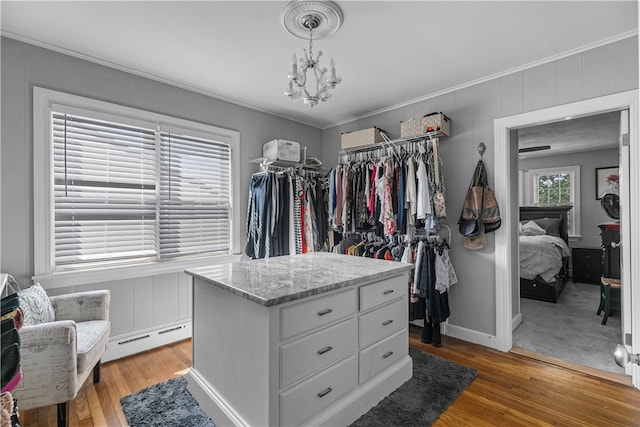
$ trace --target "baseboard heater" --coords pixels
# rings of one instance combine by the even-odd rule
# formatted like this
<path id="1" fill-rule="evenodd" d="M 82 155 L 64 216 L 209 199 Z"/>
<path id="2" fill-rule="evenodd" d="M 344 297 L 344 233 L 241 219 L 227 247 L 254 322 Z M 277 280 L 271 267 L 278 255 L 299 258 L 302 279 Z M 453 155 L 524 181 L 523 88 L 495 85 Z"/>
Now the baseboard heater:
<path id="1" fill-rule="evenodd" d="M 111 360 L 115 360 L 121 358 L 179 341 L 190 338 L 192 334 L 192 325 L 191 320 L 166 325 L 166 324 L 155 328 L 151 328 L 111 337 L 108 343 L 102 359 L 103 363 Z"/>

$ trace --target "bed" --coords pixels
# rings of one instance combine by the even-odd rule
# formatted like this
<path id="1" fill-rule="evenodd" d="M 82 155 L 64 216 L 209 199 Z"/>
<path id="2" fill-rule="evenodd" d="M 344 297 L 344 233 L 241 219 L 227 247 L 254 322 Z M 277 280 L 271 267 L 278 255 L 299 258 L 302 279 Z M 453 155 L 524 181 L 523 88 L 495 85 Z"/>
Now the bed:
<path id="1" fill-rule="evenodd" d="M 520 210 L 519 235 L 520 271 L 520 293 L 521 297 L 556 303 L 568 279 L 568 260 L 570 256 L 570 250 L 568 246 L 567 215 L 572 206 L 537 207 L 523 206 Z"/>

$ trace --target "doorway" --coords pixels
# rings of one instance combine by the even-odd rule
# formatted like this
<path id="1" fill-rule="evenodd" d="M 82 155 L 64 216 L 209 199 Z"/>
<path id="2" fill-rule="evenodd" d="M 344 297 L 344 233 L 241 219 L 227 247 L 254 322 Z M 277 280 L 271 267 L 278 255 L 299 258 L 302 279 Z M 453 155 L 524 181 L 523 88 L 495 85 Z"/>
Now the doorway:
<path id="1" fill-rule="evenodd" d="M 625 344 L 631 353 L 638 353 L 640 349 L 640 340 L 631 340 L 633 331 L 640 331 L 640 313 L 631 307 L 640 307 L 640 281 L 631 279 L 640 277 L 640 265 L 631 263 L 630 253 L 640 253 L 640 228 L 630 228 L 630 218 L 640 218 L 640 201 L 638 197 L 630 194 L 629 188 L 640 188 L 640 148 L 638 144 L 638 91 L 635 90 L 498 119 L 494 120 L 495 192 L 502 201 L 503 227 L 496 232 L 495 248 L 496 270 L 496 330 L 497 348 L 503 351 L 509 351 L 512 346 L 512 332 L 513 322 L 518 313 L 518 283 L 517 234 L 514 230 L 518 223 L 518 188 L 513 182 L 517 182 L 517 150 L 512 142 L 512 135 L 518 128 L 559 121 L 569 116 L 580 117 L 605 112 L 629 109 L 629 144 L 620 146 L 622 158 L 628 160 L 627 164 L 621 161 L 621 192 L 631 196 L 623 198 L 621 206 L 623 235 L 621 237 L 624 245 L 622 265 L 622 288 L 624 304 L 622 308 L 622 331 L 620 342 Z M 636 365 L 626 367 L 626 373 L 632 375 L 632 382 L 635 387 L 640 388 L 640 367 Z"/>
<path id="2" fill-rule="evenodd" d="M 600 289 L 602 246 L 599 226 L 605 224 L 619 225 L 602 207 L 594 176 L 597 171 L 618 170 L 619 161 L 620 111 L 613 111 L 517 129 L 518 158 L 517 165 L 519 180 L 518 205 L 527 209 L 527 218 L 540 208 L 546 215 L 554 210 L 553 206 L 571 206 L 567 214 L 568 238 L 546 233 L 540 237 L 520 237 L 520 241 L 536 246 L 526 252 L 528 256 L 524 272 L 520 270 L 520 277 L 528 277 L 538 272 L 547 279 L 554 272 L 553 285 L 548 287 L 543 283 L 528 283 L 521 285 L 518 310 L 519 316 L 513 330 L 513 352 L 567 366 L 577 370 L 611 378 L 624 374 L 624 369 L 618 366 L 611 356 L 612 349 L 620 342 L 621 330 L 620 307 L 615 303 L 617 311 L 610 316 L 606 325 L 601 325 L 602 317 L 595 314 L 600 300 Z M 528 295 L 532 289 L 557 289 L 552 302 L 538 295 Z M 561 269 L 560 249 L 561 245 L 569 257 Z M 560 270 L 550 272 L 549 259 L 554 253 L 557 257 L 551 259 Z"/>

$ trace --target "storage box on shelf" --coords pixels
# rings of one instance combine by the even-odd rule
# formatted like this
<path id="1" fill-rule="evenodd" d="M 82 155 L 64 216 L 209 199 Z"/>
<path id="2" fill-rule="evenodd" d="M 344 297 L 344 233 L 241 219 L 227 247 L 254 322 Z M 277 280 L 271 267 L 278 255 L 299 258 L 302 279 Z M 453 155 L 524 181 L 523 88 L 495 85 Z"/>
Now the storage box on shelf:
<path id="1" fill-rule="evenodd" d="M 438 131 L 443 135 L 450 136 L 451 132 L 451 119 L 441 112 L 439 113 L 431 113 L 420 118 L 407 120 L 401 122 L 401 138 L 411 137 L 417 135 Z"/>
<path id="2" fill-rule="evenodd" d="M 274 161 L 301 162 L 301 152 L 300 145 L 298 142 L 281 139 L 275 139 L 268 142 L 263 145 L 263 157 L 268 160 Z"/>
<path id="3" fill-rule="evenodd" d="M 376 127 L 369 128 L 356 131 L 342 133 L 341 140 L 341 148 L 345 149 L 369 145 L 379 143 L 385 140 L 386 135 L 386 140 L 390 139 L 388 132 Z"/>

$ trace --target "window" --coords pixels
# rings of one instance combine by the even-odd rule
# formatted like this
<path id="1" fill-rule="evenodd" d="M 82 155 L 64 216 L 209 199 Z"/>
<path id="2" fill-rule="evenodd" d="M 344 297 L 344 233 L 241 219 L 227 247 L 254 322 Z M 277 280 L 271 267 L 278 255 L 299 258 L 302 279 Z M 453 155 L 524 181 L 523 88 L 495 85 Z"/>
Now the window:
<path id="1" fill-rule="evenodd" d="M 230 176 L 230 147 L 226 144 L 219 144 L 209 140 L 197 138 L 178 133 L 160 132 L 161 167 L 160 180 L 160 257 L 170 257 L 190 254 L 224 252 L 228 253 L 230 249 L 230 232 L 231 206 L 229 202 Z"/>
<path id="2" fill-rule="evenodd" d="M 532 190 L 531 197 L 529 201 L 538 206 L 547 206 L 570 205 L 574 207 L 568 212 L 568 231 L 570 236 L 576 237 L 580 235 L 580 166 L 563 166 L 555 168 L 533 169 L 528 171 L 528 174 Z"/>
<path id="3" fill-rule="evenodd" d="M 231 254 L 237 244 L 233 229 L 238 225 L 238 213 L 233 210 L 233 200 L 237 195 L 237 179 L 233 179 L 235 160 L 232 153 L 239 140 L 237 132 L 39 88 L 34 88 L 34 141 L 35 243 L 36 275 L 41 275 L 135 264 L 154 264 L 187 257 Z"/>
<path id="4" fill-rule="evenodd" d="M 155 155 L 155 131 L 151 129 L 95 119 L 65 112 L 63 106 L 55 106 L 50 115 L 52 119 L 54 216 L 53 225 L 55 267 L 136 259 L 156 256 L 155 233 L 156 210 Z"/>

